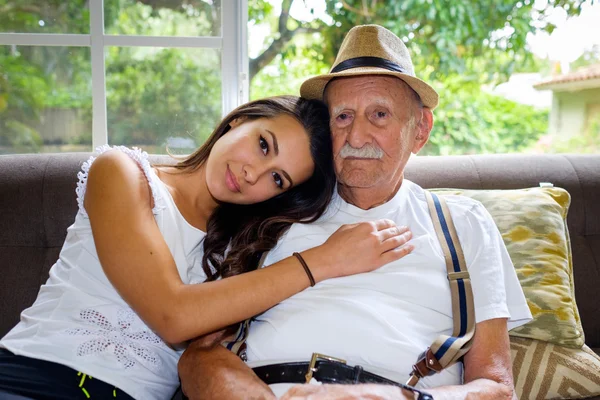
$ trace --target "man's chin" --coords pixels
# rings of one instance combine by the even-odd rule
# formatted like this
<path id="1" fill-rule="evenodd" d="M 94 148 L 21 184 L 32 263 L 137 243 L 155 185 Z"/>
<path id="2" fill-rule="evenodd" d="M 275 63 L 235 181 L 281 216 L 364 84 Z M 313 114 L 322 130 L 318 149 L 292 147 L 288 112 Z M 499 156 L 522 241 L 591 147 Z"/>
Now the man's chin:
<path id="1" fill-rule="evenodd" d="M 378 182 L 375 177 L 361 177 L 353 176 L 346 178 L 338 178 L 338 182 L 343 186 L 349 189 L 367 189 L 372 187 L 377 186 Z"/>

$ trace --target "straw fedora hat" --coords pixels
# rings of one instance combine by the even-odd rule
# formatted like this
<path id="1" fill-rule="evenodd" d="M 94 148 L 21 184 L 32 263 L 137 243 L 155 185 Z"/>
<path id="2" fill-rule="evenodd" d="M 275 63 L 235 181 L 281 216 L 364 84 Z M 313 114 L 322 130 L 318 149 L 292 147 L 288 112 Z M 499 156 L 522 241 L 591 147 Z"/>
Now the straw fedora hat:
<path id="1" fill-rule="evenodd" d="M 329 73 L 311 78 L 305 81 L 300 88 L 300 96 L 311 99 L 323 99 L 324 88 L 333 79 L 361 75 L 383 75 L 394 76 L 404 81 L 419 95 L 424 105 L 432 109 L 438 105 L 438 94 L 431 86 L 416 77 L 410 55 L 403 41 L 390 31 L 378 25 L 363 25 L 352 28 L 347 34 L 343 41 L 335 61 Z"/>

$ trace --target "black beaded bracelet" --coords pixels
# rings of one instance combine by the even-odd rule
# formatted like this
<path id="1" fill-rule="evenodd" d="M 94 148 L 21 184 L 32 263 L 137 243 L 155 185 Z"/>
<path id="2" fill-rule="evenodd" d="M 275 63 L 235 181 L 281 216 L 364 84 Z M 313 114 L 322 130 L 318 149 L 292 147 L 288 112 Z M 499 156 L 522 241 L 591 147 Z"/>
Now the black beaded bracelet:
<path id="1" fill-rule="evenodd" d="M 312 288 L 316 284 L 313 276 L 308 266 L 303 258 L 298 252 L 294 252 L 293 254 L 298 260 L 301 264 L 305 271 L 310 281 L 310 285 Z"/>

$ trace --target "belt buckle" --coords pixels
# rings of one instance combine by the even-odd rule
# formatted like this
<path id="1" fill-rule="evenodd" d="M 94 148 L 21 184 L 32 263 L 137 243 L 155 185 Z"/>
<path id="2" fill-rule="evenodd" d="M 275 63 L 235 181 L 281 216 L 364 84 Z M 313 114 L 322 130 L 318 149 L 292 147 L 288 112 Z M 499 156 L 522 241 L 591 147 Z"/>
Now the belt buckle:
<path id="1" fill-rule="evenodd" d="M 306 383 L 309 383 L 313 376 L 313 373 L 317 371 L 315 367 L 317 360 L 323 360 L 339 362 L 345 364 L 346 364 L 346 361 L 342 359 L 322 354 L 318 353 L 312 353 L 311 361 L 310 361 L 307 372 L 305 376 L 306 379 Z"/>

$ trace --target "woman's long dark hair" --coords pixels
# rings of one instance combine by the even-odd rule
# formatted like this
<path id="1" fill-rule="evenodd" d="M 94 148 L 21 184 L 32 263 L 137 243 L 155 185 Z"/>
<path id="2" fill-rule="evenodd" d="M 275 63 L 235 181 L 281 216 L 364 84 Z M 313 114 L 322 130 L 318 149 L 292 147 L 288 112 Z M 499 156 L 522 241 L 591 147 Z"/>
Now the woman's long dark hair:
<path id="1" fill-rule="evenodd" d="M 316 220 L 322 215 L 331 199 L 335 185 L 335 179 L 332 156 L 332 147 L 329 126 L 329 114 L 325 104 L 317 100 L 309 100 L 293 96 L 278 96 L 249 102 L 239 107 L 226 116 L 205 143 L 193 154 L 179 163 L 175 167 L 183 172 L 195 170 L 206 162 L 212 148 L 218 139 L 229 131 L 231 122 L 238 118 L 251 120 L 261 118 L 273 118 L 283 114 L 292 116 L 304 127 L 309 137 L 311 155 L 315 165 L 313 175 L 305 182 L 279 195 L 261 203 L 246 205 L 223 203 L 219 205 L 208 220 L 203 255 L 202 266 L 209 281 L 236 275 L 256 269 L 262 254 L 272 249 L 278 240 L 291 224 L 298 222 L 308 223 Z"/>

